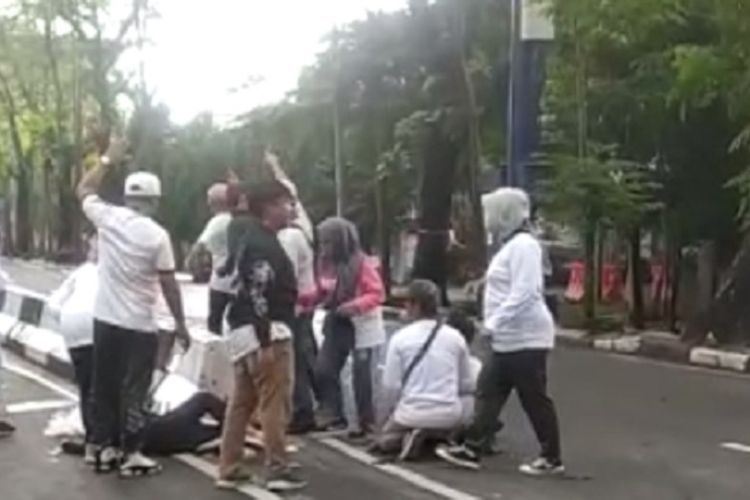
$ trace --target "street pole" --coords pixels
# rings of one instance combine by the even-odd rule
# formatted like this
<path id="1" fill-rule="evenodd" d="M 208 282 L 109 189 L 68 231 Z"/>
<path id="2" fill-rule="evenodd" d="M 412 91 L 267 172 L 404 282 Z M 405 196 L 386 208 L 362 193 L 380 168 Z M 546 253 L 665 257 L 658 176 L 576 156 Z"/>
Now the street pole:
<path id="1" fill-rule="evenodd" d="M 520 0 L 510 0 L 511 4 L 511 13 L 509 55 L 508 95 L 507 108 L 507 125 L 506 136 L 507 162 L 505 183 L 509 186 L 518 186 L 519 179 L 518 178 L 515 141 L 516 105 L 515 100 L 516 96 L 518 52 L 518 36 L 520 20 Z"/>
<path id="2" fill-rule="evenodd" d="M 511 0 L 511 20 L 510 61 L 508 95 L 507 147 L 508 156 L 507 161 L 508 174 L 506 180 L 508 185 L 533 191 L 534 176 L 531 170 L 535 154 L 539 151 L 540 135 L 539 117 L 546 73 L 545 69 L 547 49 L 554 38 L 554 26 L 547 12 L 534 0 Z"/>
<path id="3" fill-rule="evenodd" d="M 338 217 L 343 217 L 344 213 L 344 187 L 343 170 L 341 154 L 341 130 L 339 100 L 339 77 L 340 69 L 339 46 L 339 33 L 337 28 L 334 32 L 334 38 L 335 76 L 333 95 L 333 124 L 335 183 L 336 199 L 336 213 Z"/>

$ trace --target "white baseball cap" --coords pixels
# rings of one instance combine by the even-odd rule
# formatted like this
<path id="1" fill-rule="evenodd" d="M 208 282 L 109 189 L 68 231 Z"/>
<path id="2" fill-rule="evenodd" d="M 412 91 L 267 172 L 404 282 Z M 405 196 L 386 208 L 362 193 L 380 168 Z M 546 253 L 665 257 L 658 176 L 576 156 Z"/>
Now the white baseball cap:
<path id="1" fill-rule="evenodd" d="M 157 198 L 162 196 L 161 183 L 158 177 L 152 173 L 143 171 L 130 174 L 125 181 L 125 197 L 148 197 Z"/>

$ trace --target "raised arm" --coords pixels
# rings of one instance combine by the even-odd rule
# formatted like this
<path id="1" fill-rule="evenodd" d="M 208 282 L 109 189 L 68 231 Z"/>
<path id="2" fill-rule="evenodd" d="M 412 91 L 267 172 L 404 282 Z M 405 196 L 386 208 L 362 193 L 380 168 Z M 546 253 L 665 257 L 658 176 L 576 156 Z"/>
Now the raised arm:
<path id="1" fill-rule="evenodd" d="M 88 196 L 97 194 L 105 176 L 109 166 L 118 164 L 124 160 L 128 146 L 127 142 L 121 139 L 112 139 L 105 155 L 99 158 L 95 167 L 85 173 L 77 187 L 76 194 L 81 202 Z"/>

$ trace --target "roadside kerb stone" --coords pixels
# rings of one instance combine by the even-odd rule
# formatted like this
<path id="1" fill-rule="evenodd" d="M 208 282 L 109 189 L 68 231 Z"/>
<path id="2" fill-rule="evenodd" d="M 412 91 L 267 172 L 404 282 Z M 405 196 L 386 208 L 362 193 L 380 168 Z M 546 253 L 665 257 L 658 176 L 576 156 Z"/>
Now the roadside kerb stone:
<path id="1" fill-rule="evenodd" d="M 750 354 L 746 353 L 726 351 L 703 347 L 698 347 L 691 350 L 690 355 L 690 363 L 692 364 L 714 368 L 718 368 L 740 372 L 746 372 L 750 371 Z"/>

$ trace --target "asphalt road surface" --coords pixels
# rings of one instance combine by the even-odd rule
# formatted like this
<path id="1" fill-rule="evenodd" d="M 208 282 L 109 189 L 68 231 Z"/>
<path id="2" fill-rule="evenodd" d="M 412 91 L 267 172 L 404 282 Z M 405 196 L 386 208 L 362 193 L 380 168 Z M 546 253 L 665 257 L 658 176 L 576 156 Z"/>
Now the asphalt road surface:
<path id="1" fill-rule="evenodd" d="M 296 498 L 331 499 L 423 499 L 600 500 L 640 499 L 659 500 L 736 500 L 750 498 L 750 377 L 746 377 L 588 351 L 560 349 L 553 356 L 550 369 L 551 389 L 559 407 L 568 477 L 561 479 L 528 479 L 515 472 L 519 462 L 537 453 L 533 436 L 514 399 L 503 417 L 508 425 L 499 438 L 504 453 L 485 462 L 482 472 L 459 471 L 433 459 L 389 468 L 365 463 L 369 459 L 357 448 L 317 438 L 304 439 L 298 456 L 311 486 Z M 129 498 L 180 500 L 188 495 L 192 498 L 266 498 L 261 491 L 253 494 L 217 492 L 206 473 L 211 464 L 186 464 L 176 460 L 165 462 L 165 474 L 137 482 L 94 476 L 75 460 L 50 454 L 54 444 L 41 435 L 51 410 L 31 411 L 23 406 L 24 412 L 13 416 L 20 429 L 14 438 L 0 442 L 0 498 L 18 500 Z M 61 395 L 35 381 L 5 370 L 6 391 L 11 403 L 61 400 Z M 61 272 L 6 262 L 5 267 L 18 285 L 44 292 L 63 276 Z M 23 361 L 8 356 L 10 366 L 23 366 Z"/>

